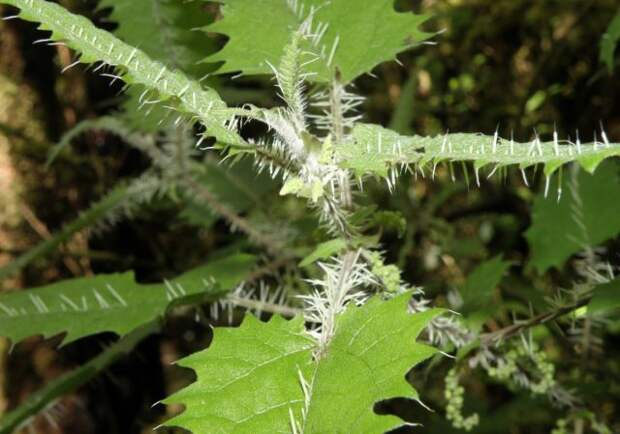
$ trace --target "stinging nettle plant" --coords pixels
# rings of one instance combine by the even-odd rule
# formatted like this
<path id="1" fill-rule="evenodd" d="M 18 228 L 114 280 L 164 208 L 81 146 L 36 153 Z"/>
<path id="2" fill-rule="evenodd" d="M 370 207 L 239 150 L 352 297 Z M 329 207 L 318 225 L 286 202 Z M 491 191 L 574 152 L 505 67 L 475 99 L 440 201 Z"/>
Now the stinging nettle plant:
<path id="1" fill-rule="evenodd" d="M 65 334 L 63 344 L 100 332 L 117 332 L 122 341 L 106 350 L 106 365 L 144 336 L 155 331 L 164 314 L 210 301 L 215 315 L 237 307 L 274 314 L 266 323 L 249 313 L 238 328 L 215 327 L 212 346 L 177 363 L 196 372 L 196 382 L 165 399 L 163 404 L 182 404 L 186 410 L 164 423 L 199 433 L 381 433 L 405 424 L 397 416 L 376 414 L 374 407 L 380 401 L 400 397 L 423 401 L 404 378 L 412 367 L 440 352 L 458 350 L 457 364 L 446 379 L 447 417 L 455 427 L 471 429 L 478 423 L 477 415 L 462 416 L 463 389 L 458 383 L 460 361 L 468 357 L 469 367 L 482 367 L 491 377 L 571 405 L 567 392 L 554 381 L 553 368 L 536 344 L 527 341 L 527 328 L 554 319 L 544 316 L 495 334 L 468 328 L 445 310 L 430 308 L 421 291 L 402 281 L 398 266 L 386 264 L 381 246 L 364 232 L 372 216 L 360 200 L 366 184 L 382 180 L 391 192 L 404 173 L 433 178 L 440 164 L 480 184 L 484 179 L 518 169 L 527 185 L 529 167 L 542 167 L 546 194 L 555 182 L 560 201 L 566 177 L 576 177 L 572 172 L 562 175 L 563 167 L 572 162 L 591 173 L 606 159 L 620 154 L 620 144 L 611 143 L 604 132 L 592 142 L 561 140 L 556 133 L 546 142 L 537 135 L 527 144 L 493 135 L 450 133 L 433 137 L 405 136 L 381 126 L 362 122 L 363 97 L 356 95 L 352 80 L 432 36 L 417 29 L 428 17 L 394 11 L 392 1 L 308 0 L 221 0 L 223 18 L 207 26 L 206 30 L 230 37 L 223 49 L 207 58 L 208 62 L 224 62 L 216 74 L 273 75 L 282 106 L 266 108 L 247 103 L 232 108 L 196 72 L 179 69 L 196 65 L 196 52 L 158 53 L 158 43 L 144 51 L 95 26 L 90 21 L 46 0 L 1 0 L 19 9 L 18 17 L 41 24 L 50 44 L 64 44 L 76 52 L 76 64 L 91 64 L 93 73 L 126 83 L 130 97 L 125 107 L 138 107 L 145 116 L 162 116 L 159 136 L 135 119 L 103 117 L 72 132 L 54 150 L 52 158 L 85 129 L 96 128 L 113 132 L 150 157 L 153 166 L 137 180 L 119 186 L 51 240 L 0 271 L 3 278 L 50 251 L 80 229 L 95 225 L 100 231 L 157 197 L 167 196 L 192 203 L 199 211 L 192 218 L 212 218 L 201 212 L 205 207 L 244 234 L 263 255 L 231 254 L 159 284 L 138 285 L 129 273 L 85 277 L 0 296 L 0 333 L 15 343 L 29 336 Z M 286 235 L 262 230 L 239 215 L 254 205 L 246 200 L 227 201 L 233 183 L 222 182 L 226 172 L 210 157 L 216 152 L 219 159 L 249 170 L 243 163 L 250 158 L 256 170 L 276 180 L 280 195 L 297 197 L 318 215 L 326 237 L 306 256 L 287 246 Z M 298 284 L 310 290 L 297 292 L 253 290 L 273 260 L 300 258 L 299 268 L 316 267 L 314 276 Z M 64 383 L 81 384 L 95 373 L 74 372 L 47 387 L 46 392 L 0 421 L 0 433 L 23 425 L 65 391 Z M 574 308 L 589 300 L 595 285 L 611 283 L 614 274 L 591 273 Z M 510 265 L 500 259 L 487 263 L 482 273 L 498 281 Z M 117 16 L 132 12 L 132 1 L 103 0 Z M 248 138 L 246 125 L 264 124 L 266 134 Z M 500 350 L 497 344 L 515 335 L 527 342 Z M 191 10 L 197 3 L 163 2 L 167 7 Z M 477 301 L 461 300 L 465 310 Z M 558 301 L 557 309 L 566 309 L 566 303 Z"/>

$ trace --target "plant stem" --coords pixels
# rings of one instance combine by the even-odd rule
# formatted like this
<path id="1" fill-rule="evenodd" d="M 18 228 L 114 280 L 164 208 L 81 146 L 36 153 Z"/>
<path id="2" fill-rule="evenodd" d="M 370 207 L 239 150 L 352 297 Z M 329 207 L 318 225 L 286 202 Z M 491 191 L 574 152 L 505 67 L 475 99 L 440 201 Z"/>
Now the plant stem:
<path id="1" fill-rule="evenodd" d="M 574 311 L 588 304 L 592 297 L 585 297 L 570 305 L 559 308 L 556 310 L 540 314 L 526 321 L 514 324 L 493 332 L 480 335 L 480 341 L 482 346 L 487 346 L 501 342 L 502 340 L 510 338 L 529 328 L 549 322 Z"/>
<path id="2" fill-rule="evenodd" d="M 207 188 L 198 182 L 190 176 L 185 176 L 183 180 L 183 185 L 211 206 L 213 211 L 228 221 L 231 226 L 238 229 L 247 234 L 252 241 L 265 247 L 270 254 L 281 256 L 286 249 L 279 240 L 274 239 L 269 235 L 263 233 L 255 228 L 245 219 L 240 216 L 226 205 L 220 202 L 214 194 Z"/>

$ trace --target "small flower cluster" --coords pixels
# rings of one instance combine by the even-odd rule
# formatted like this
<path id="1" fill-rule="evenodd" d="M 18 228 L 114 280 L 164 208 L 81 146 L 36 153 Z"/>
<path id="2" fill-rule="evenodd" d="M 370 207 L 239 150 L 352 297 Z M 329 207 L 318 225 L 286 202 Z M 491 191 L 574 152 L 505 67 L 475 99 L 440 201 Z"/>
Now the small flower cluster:
<path id="1" fill-rule="evenodd" d="M 556 383 L 554 378 L 555 374 L 555 365 L 549 361 L 545 352 L 540 350 L 534 343 L 519 346 L 515 346 L 501 355 L 493 354 L 489 348 L 479 352 L 477 356 L 469 361 L 472 367 L 479 364 L 486 370 L 490 377 L 502 382 L 529 390 L 535 394 L 546 394 L 551 392 Z"/>
<path id="2" fill-rule="evenodd" d="M 387 294 L 401 294 L 405 292 L 413 293 L 409 306 L 411 313 L 423 312 L 431 308 L 432 302 L 431 300 L 424 298 L 424 294 L 421 288 L 413 288 L 406 283 L 401 278 L 401 273 L 398 267 L 392 264 L 385 264 L 383 253 L 379 251 L 363 250 L 363 256 L 376 280 L 382 289 Z M 441 348 L 451 345 L 457 348 L 461 348 L 474 339 L 474 335 L 459 322 L 454 315 L 442 315 L 433 319 L 425 329 L 426 339 L 430 344 L 435 345 Z"/>
<path id="3" fill-rule="evenodd" d="M 551 434 L 569 434 L 575 432 L 569 428 L 569 423 L 575 423 L 579 420 L 582 424 L 585 421 L 589 422 L 592 431 L 598 434 L 611 434 L 612 432 L 608 426 L 598 420 L 592 412 L 583 410 L 578 412 L 557 420 L 555 427 L 551 432 Z"/>
<path id="4" fill-rule="evenodd" d="M 466 417 L 462 413 L 464 401 L 464 387 L 459 384 L 459 377 L 457 369 L 453 368 L 448 373 L 445 379 L 445 385 L 444 396 L 448 403 L 446 407 L 446 417 L 452 424 L 454 428 L 470 431 L 479 424 L 479 415 L 475 413 Z"/>

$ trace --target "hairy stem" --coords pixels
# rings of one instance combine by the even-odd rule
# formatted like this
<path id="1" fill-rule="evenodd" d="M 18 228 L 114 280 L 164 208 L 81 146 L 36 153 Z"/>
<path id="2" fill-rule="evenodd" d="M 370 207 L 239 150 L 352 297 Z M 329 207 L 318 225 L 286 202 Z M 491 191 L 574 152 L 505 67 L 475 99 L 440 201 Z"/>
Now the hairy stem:
<path id="1" fill-rule="evenodd" d="M 500 342 L 506 339 L 516 336 L 525 330 L 554 320 L 560 317 L 570 313 L 590 303 L 591 297 L 585 297 L 570 305 L 559 308 L 556 310 L 540 314 L 526 321 L 514 324 L 493 332 L 480 335 L 480 341 L 482 346 L 489 346 Z"/>
<path id="2" fill-rule="evenodd" d="M 219 201 L 217 197 L 207 188 L 198 182 L 190 176 L 185 176 L 182 182 L 184 186 L 198 197 L 202 199 L 213 208 L 213 211 L 225 219 L 232 227 L 240 230 L 248 235 L 252 241 L 265 247 L 270 254 L 277 255 L 281 255 L 286 249 L 281 242 L 262 232 L 256 229 L 245 219 L 240 216 L 226 205 Z"/>

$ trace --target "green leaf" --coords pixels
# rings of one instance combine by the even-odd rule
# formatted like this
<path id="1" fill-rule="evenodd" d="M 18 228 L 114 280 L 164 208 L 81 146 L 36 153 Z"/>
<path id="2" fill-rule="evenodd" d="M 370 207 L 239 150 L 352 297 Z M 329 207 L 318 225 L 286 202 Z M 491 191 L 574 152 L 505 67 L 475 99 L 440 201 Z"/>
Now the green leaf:
<path id="1" fill-rule="evenodd" d="M 517 165 L 523 168 L 539 164 L 544 165 L 545 175 L 549 176 L 566 163 L 576 161 L 585 169 L 592 173 L 604 158 L 620 155 L 620 144 L 610 143 L 567 145 L 562 143 L 544 142 L 517 143 L 499 137 L 465 133 L 449 134 L 431 137 L 413 136 L 402 136 L 395 132 L 377 125 L 359 123 L 353 129 L 350 140 L 335 146 L 336 155 L 342 167 L 351 169 L 359 176 L 370 175 L 387 176 L 390 168 L 400 169 L 402 164 L 407 164 L 423 166 L 429 164 L 433 165 L 442 162 L 473 162 L 476 170 L 486 166 L 499 167 L 511 165 Z"/>
<path id="2" fill-rule="evenodd" d="M 208 38 L 206 34 L 194 30 L 212 22 L 213 18 L 206 10 L 203 3 L 195 1 L 190 2 L 175 0 L 101 0 L 99 8 L 112 8 L 109 18 L 119 24 L 114 32 L 120 39 L 133 46 L 138 47 L 153 59 L 187 72 L 191 77 L 199 78 L 207 72 L 205 65 L 198 62 L 208 53 L 213 53 L 217 49 L 213 38 Z M 145 109 L 139 110 L 141 105 L 140 96 L 144 89 L 138 87 L 129 89 L 127 93 L 129 97 L 123 104 L 124 114 L 130 124 L 145 131 L 155 131 L 161 129 L 160 121 L 167 118 L 166 110 L 159 106 L 151 106 L 149 112 Z"/>
<path id="3" fill-rule="evenodd" d="M 611 75 L 614 68 L 614 55 L 618 41 L 620 41 L 620 8 L 611 22 L 605 34 L 602 36 L 600 52 L 600 59 L 607 67 Z"/>
<path id="4" fill-rule="evenodd" d="M 290 432 L 289 410 L 299 418 L 304 399 L 303 392 L 299 384 L 299 371 L 309 364 L 314 343 L 304 332 L 304 323 L 301 317 L 288 321 L 276 316 L 267 323 L 263 323 L 248 314 L 239 328 L 215 328 L 213 344 L 209 349 L 192 355 L 180 361 L 178 365 L 194 369 L 198 381 L 163 401 L 168 404 L 178 403 L 186 406 L 186 411 L 166 423 L 170 426 L 180 426 L 197 434 L 210 433 L 263 433 Z"/>
<path id="5" fill-rule="evenodd" d="M 275 316 L 265 324 L 248 315 L 239 328 L 215 328 L 213 343 L 210 348 L 181 360 L 180 365 L 196 370 L 197 381 L 164 401 L 168 404 L 184 404 L 186 411 L 165 424 L 182 427 L 196 434 L 219 433 L 293 433 L 291 418 L 295 420 L 298 431 L 306 434 L 333 433 L 380 433 L 400 425 L 398 417 L 374 414 L 373 407 L 377 401 L 400 396 L 417 399 L 417 395 L 404 378 L 411 367 L 434 354 L 436 350 L 414 342 L 420 332 L 439 311 L 432 311 L 411 315 L 407 310 L 410 294 L 404 294 L 386 302 L 376 297 L 361 307 L 350 307 L 338 318 L 336 333 L 327 350 L 320 358 L 312 357 L 316 343 L 305 333 L 303 319 L 299 317 L 290 321 Z"/>
<path id="6" fill-rule="evenodd" d="M 411 315 L 407 311 L 410 294 L 402 294 L 387 302 L 375 297 L 362 307 L 349 307 L 338 320 L 336 333 L 325 355 L 314 368 L 310 375 L 304 374 L 306 380 L 310 386 L 309 393 L 310 398 L 305 423 L 301 432 L 308 433 L 381 433 L 398 427 L 402 422 L 398 417 L 390 415 L 378 415 L 372 410 L 376 402 L 397 397 L 418 399 L 417 393 L 406 380 L 405 376 L 412 367 L 435 354 L 435 349 L 415 342 L 419 334 L 432 318 L 441 312 L 433 310 Z"/>
<path id="7" fill-rule="evenodd" d="M 404 83 L 400 92 L 400 96 L 392 114 L 389 125 L 389 128 L 401 134 L 407 134 L 414 133 L 411 124 L 416 115 L 416 102 L 415 95 L 416 95 L 419 83 L 417 74 L 412 70 L 407 79 Z"/>
<path id="8" fill-rule="evenodd" d="M 63 345 L 88 335 L 103 332 L 113 332 L 122 336 L 139 326 L 162 316 L 171 305 L 190 301 L 196 298 L 215 298 L 221 295 L 223 290 L 230 289 L 243 280 L 255 263 L 255 256 L 240 254 L 224 258 L 187 272 L 174 279 L 158 284 L 140 284 L 135 282 L 132 272 L 102 275 L 67 280 L 37 288 L 0 295 L 0 335 L 16 342 L 33 335 L 52 336 L 65 332 Z"/>
<path id="9" fill-rule="evenodd" d="M 429 17 L 394 11 L 394 0 L 332 0 L 328 2 L 321 0 L 291 1 L 282 0 L 218 0 L 222 5 L 223 19 L 207 27 L 207 31 L 225 34 L 230 38 L 223 50 L 205 59 L 210 62 L 225 62 L 219 72 L 226 73 L 241 71 L 244 75 L 271 74 L 269 63 L 277 65 L 292 34 L 307 17 L 311 8 L 317 8 L 313 21 L 313 31 L 320 24 L 328 27 L 315 52 L 325 50 L 321 60 L 308 67 L 317 74 L 312 80 L 323 82 L 331 80 L 336 67 L 340 71 L 342 82 L 347 83 L 364 73 L 370 72 L 376 65 L 395 58 L 397 54 L 430 37 L 427 33 L 422 32 L 417 28 Z M 333 47 L 336 47 L 331 64 L 326 65 Z"/>
<path id="10" fill-rule="evenodd" d="M 214 51 L 216 46 L 215 41 L 195 29 L 210 24 L 214 19 L 206 10 L 203 2 L 193 1 L 165 0 L 101 0 L 98 8 L 111 8 L 110 19 L 119 25 L 114 31 L 119 38 L 131 45 L 138 47 L 154 60 L 167 63 L 176 68 L 194 72 L 198 74 L 203 72 L 204 68 L 197 65 L 207 52 Z"/>
<path id="11" fill-rule="evenodd" d="M 326 259 L 338 253 L 343 250 L 347 247 L 347 242 L 343 239 L 339 238 L 324 242 L 320 244 L 316 247 L 312 253 L 307 256 L 300 262 L 299 267 L 306 267 L 321 259 Z"/>
<path id="12" fill-rule="evenodd" d="M 554 199 L 547 198 L 541 193 L 535 199 L 532 212 L 532 224 L 525 234 L 531 250 L 530 263 L 541 273 L 554 266 L 561 266 L 571 255 L 590 247 L 594 247 L 620 233 L 620 202 L 609 199 L 620 197 L 620 183 L 617 164 L 609 162 L 603 165 L 592 175 L 581 170 L 576 174 L 570 174 L 563 179 L 563 194 L 559 203 Z"/>
<path id="13" fill-rule="evenodd" d="M 465 283 L 460 291 L 464 304 L 462 309 L 463 313 L 468 313 L 489 307 L 493 298 L 493 291 L 498 285 L 510 267 L 512 263 L 502 260 L 501 254 L 477 266 L 468 276 Z"/>
<path id="14" fill-rule="evenodd" d="M 608 312 L 620 308 L 620 279 L 617 279 L 604 284 L 598 285 L 594 288 L 594 294 L 588 306 L 588 314 L 599 314 Z"/>
<path id="15" fill-rule="evenodd" d="M 69 12 L 58 4 L 43 0 L 0 0 L 0 2 L 20 8 L 20 17 L 26 20 L 41 23 L 40 28 L 51 32 L 50 39 L 63 42 L 80 54 L 79 63 L 92 63 L 101 62 L 112 67 L 127 84 L 138 84 L 155 94 L 142 96 L 150 101 L 164 101 L 182 115 L 196 118 L 208 128 L 209 135 L 216 137 L 224 143 L 236 143 L 244 141 L 235 133 L 224 126 L 231 116 L 225 104 L 213 89 L 205 88 L 197 81 L 190 79 L 184 72 L 172 70 L 160 62 L 152 59 L 141 50 L 125 43 L 106 31 L 97 28 L 86 18 Z"/>

